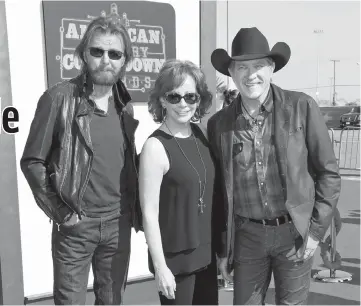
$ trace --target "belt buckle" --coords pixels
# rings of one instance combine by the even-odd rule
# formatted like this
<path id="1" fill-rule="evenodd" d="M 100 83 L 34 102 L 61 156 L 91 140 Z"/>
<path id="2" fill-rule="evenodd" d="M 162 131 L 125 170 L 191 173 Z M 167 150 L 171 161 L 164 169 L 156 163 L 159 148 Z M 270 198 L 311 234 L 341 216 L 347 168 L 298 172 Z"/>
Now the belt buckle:
<path id="1" fill-rule="evenodd" d="M 279 223 L 279 218 L 277 216 L 276 220 L 277 226 L 281 225 Z"/>
<path id="2" fill-rule="evenodd" d="M 267 225 L 266 224 L 266 222 L 263 218 L 262 221 L 263 226 Z"/>

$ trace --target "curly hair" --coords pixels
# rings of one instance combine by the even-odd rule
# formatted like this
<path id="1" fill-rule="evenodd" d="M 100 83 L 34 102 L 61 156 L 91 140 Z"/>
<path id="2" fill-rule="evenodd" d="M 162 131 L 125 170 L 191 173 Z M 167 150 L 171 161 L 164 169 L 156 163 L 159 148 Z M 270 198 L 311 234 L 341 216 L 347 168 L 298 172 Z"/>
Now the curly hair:
<path id="1" fill-rule="evenodd" d="M 205 76 L 199 67 L 190 61 L 183 61 L 175 59 L 170 59 L 164 63 L 155 82 L 154 88 L 151 91 L 148 103 L 148 112 L 152 115 L 155 122 L 160 123 L 164 121 L 164 115 L 160 99 L 162 97 L 167 93 L 181 86 L 184 82 L 187 76 L 191 76 L 195 81 L 197 93 L 200 95 L 199 111 L 196 111 L 190 121 L 195 122 L 203 117 L 211 106 L 213 97 L 211 92 L 208 89 Z"/>
<path id="2" fill-rule="evenodd" d="M 100 31 L 101 33 L 121 36 L 124 44 L 124 54 L 125 60 L 120 72 L 120 79 L 124 76 L 127 64 L 133 59 L 133 54 L 130 37 L 124 25 L 122 20 L 118 14 L 113 13 L 107 16 L 102 16 L 98 17 L 91 22 L 88 26 L 86 31 L 79 44 L 76 48 L 74 54 L 79 60 L 81 67 L 81 73 L 83 74 L 87 72 L 87 67 L 86 63 L 84 59 L 84 54 L 87 47 L 94 34 Z"/>

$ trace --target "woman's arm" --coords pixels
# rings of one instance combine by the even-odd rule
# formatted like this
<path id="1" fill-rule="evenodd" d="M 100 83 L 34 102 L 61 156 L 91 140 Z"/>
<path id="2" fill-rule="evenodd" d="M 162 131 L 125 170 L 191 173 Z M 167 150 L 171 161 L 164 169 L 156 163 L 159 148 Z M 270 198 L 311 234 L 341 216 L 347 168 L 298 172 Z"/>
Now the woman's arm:
<path id="1" fill-rule="evenodd" d="M 159 200 L 160 188 L 163 177 L 169 169 L 169 163 L 167 155 L 163 146 L 159 140 L 151 137 L 144 144 L 140 157 L 139 180 L 139 186 L 140 202 L 143 218 L 143 224 L 145 236 L 153 262 L 158 290 L 162 292 L 168 299 L 174 298 L 174 292 L 176 288 L 175 280 L 173 275 L 167 266 L 164 255 L 159 224 Z"/>

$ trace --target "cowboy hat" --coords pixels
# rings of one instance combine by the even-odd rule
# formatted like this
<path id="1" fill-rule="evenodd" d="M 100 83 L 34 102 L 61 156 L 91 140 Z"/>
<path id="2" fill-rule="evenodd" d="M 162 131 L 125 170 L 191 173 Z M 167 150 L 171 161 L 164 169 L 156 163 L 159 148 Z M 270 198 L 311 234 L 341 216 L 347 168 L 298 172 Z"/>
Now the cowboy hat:
<path id="1" fill-rule="evenodd" d="M 274 72 L 276 72 L 284 67 L 289 60 L 291 53 L 289 46 L 283 42 L 276 43 L 270 51 L 268 42 L 266 38 L 255 26 L 251 28 L 241 28 L 232 41 L 232 57 L 229 56 L 226 50 L 222 49 L 217 49 L 212 52 L 211 59 L 212 64 L 216 70 L 225 75 L 230 76 L 228 69 L 232 60 L 237 61 L 241 61 L 257 59 L 268 57 L 272 58 L 275 63 L 275 67 Z"/>

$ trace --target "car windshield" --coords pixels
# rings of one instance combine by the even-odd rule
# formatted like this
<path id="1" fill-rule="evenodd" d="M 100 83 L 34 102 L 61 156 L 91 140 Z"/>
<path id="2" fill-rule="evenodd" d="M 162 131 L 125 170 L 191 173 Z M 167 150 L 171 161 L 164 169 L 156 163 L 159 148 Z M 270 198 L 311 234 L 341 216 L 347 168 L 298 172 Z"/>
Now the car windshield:
<path id="1" fill-rule="evenodd" d="M 356 107 L 353 107 L 351 111 L 351 113 L 360 113 L 360 106 Z"/>

